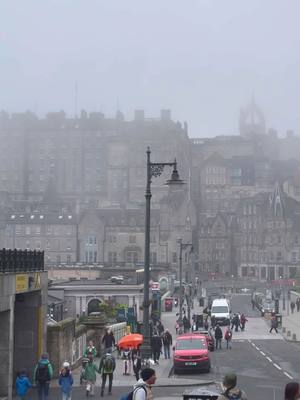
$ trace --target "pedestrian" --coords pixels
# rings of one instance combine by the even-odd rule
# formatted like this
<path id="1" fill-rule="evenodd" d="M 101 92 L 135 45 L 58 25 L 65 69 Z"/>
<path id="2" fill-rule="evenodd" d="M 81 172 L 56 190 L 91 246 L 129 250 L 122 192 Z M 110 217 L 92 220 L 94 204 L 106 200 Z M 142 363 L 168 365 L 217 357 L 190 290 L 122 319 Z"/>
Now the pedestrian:
<path id="1" fill-rule="evenodd" d="M 240 318 L 238 314 L 236 313 L 235 313 L 231 321 L 231 329 L 232 331 L 234 327 L 235 329 L 235 331 L 238 332 L 238 329 L 240 325 Z"/>
<path id="2" fill-rule="evenodd" d="M 215 330 L 216 349 L 220 348 L 221 350 L 221 342 L 223 337 L 223 333 L 221 328 L 220 328 L 219 324 L 217 324 Z"/>
<path id="3" fill-rule="evenodd" d="M 63 367 L 60 373 L 59 380 L 59 384 L 61 388 L 62 394 L 62 400 L 71 400 L 71 394 L 73 382 L 73 379 L 70 368 L 70 363 L 66 361 L 66 362 L 63 363 Z"/>
<path id="4" fill-rule="evenodd" d="M 285 389 L 284 400 L 293 400 L 300 399 L 300 386 L 298 382 L 290 382 L 286 384 Z"/>
<path id="5" fill-rule="evenodd" d="M 300 298 L 298 297 L 296 301 L 297 312 L 299 312 L 300 310 Z"/>
<path id="6" fill-rule="evenodd" d="M 47 353 L 43 353 L 40 359 L 36 365 L 33 374 L 33 384 L 36 384 L 38 389 L 38 399 L 41 400 L 47 400 L 49 395 L 49 390 L 50 382 L 53 376 L 53 369 L 51 364 L 48 358 L 48 354 Z"/>
<path id="7" fill-rule="evenodd" d="M 89 355 L 87 354 L 92 354 L 94 358 L 95 357 L 97 356 L 97 350 L 95 346 L 94 345 L 92 340 L 90 340 L 84 352 L 84 357 L 86 357 Z"/>
<path id="8" fill-rule="evenodd" d="M 107 378 L 108 378 L 108 394 L 111 395 L 112 393 L 113 374 L 116 367 L 116 363 L 114 358 L 111 353 L 107 352 L 100 360 L 100 362 L 98 371 L 101 375 L 102 379 L 101 388 L 101 397 L 103 397 Z"/>
<path id="9" fill-rule="evenodd" d="M 191 328 L 191 324 L 187 317 L 185 316 L 184 316 L 182 321 L 184 330 L 184 333 L 188 332 Z"/>
<path id="10" fill-rule="evenodd" d="M 164 331 L 164 327 L 161 321 L 159 320 L 157 324 L 157 331 L 159 336 L 160 336 L 162 335 Z"/>
<path id="11" fill-rule="evenodd" d="M 214 315 L 212 315 L 211 318 L 211 326 L 214 330 L 216 326 L 216 319 Z"/>
<path id="12" fill-rule="evenodd" d="M 150 343 L 152 351 L 154 363 L 158 365 L 162 346 L 162 341 L 160 337 L 159 337 L 156 332 L 152 338 Z"/>
<path id="13" fill-rule="evenodd" d="M 225 332 L 224 339 L 225 337 L 227 349 L 231 349 L 232 333 L 231 328 L 230 330 L 230 326 L 228 326 Z"/>
<path id="14" fill-rule="evenodd" d="M 124 375 L 130 375 L 131 373 L 131 361 L 132 357 L 131 350 L 128 348 L 127 348 L 123 350 L 123 355 L 122 357 L 124 361 Z"/>
<path id="15" fill-rule="evenodd" d="M 277 320 L 276 315 L 273 314 L 271 318 L 271 327 L 269 332 L 271 333 L 273 330 L 274 328 L 275 330 L 275 332 L 278 333 L 277 329 L 278 325 L 278 324 Z"/>
<path id="16" fill-rule="evenodd" d="M 105 348 L 104 353 L 112 353 L 112 350 L 115 345 L 115 338 L 113 332 L 109 329 L 107 329 L 102 339 L 102 345 L 103 343 Z"/>
<path id="17" fill-rule="evenodd" d="M 294 301 L 293 300 L 290 304 L 292 315 L 294 313 L 295 307 L 296 305 Z"/>
<path id="18" fill-rule="evenodd" d="M 98 371 L 96 364 L 95 366 L 93 355 L 90 353 L 88 356 L 88 362 L 85 367 L 83 374 L 83 378 L 86 382 L 86 396 L 92 395 L 93 397 L 94 393 L 94 388 L 96 381 L 96 374 Z"/>
<path id="19" fill-rule="evenodd" d="M 168 329 L 166 329 L 162 337 L 164 349 L 164 355 L 165 359 L 170 359 L 170 347 L 172 344 L 172 336 Z"/>
<path id="20" fill-rule="evenodd" d="M 154 385 L 155 384 L 156 378 L 155 370 L 151 368 L 145 368 L 140 373 L 141 377 L 138 381 L 134 386 L 132 400 L 153 400 L 152 385 Z"/>
<path id="21" fill-rule="evenodd" d="M 241 332 L 242 331 L 246 330 L 245 329 L 245 325 L 247 321 L 248 323 L 248 321 L 244 314 L 242 312 L 240 319 Z"/>
<path id="22" fill-rule="evenodd" d="M 255 302 L 253 298 L 251 299 L 252 309 L 253 311 L 255 308 Z"/>
<path id="23" fill-rule="evenodd" d="M 21 400 L 24 400 L 28 397 L 26 397 L 28 390 L 28 389 L 32 387 L 32 384 L 29 379 L 27 375 L 27 371 L 24 369 L 22 369 L 18 374 L 16 380 L 16 392 L 18 396 Z"/>
<path id="24" fill-rule="evenodd" d="M 207 316 L 204 323 L 204 329 L 208 331 L 209 327 L 208 318 Z"/>
<path id="25" fill-rule="evenodd" d="M 237 377 L 235 373 L 229 373 L 224 376 L 224 377 L 222 385 L 222 392 L 220 396 L 219 395 L 218 400 L 226 400 L 230 399 L 243 400 L 247 400 L 247 397 L 244 391 L 240 389 L 236 386 L 237 382 Z"/>
<path id="26" fill-rule="evenodd" d="M 141 368 L 141 357 L 135 352 L 133 352 L 132 355 L 133 371 L 137 381 L 139 380 L 139 376 Z"/>

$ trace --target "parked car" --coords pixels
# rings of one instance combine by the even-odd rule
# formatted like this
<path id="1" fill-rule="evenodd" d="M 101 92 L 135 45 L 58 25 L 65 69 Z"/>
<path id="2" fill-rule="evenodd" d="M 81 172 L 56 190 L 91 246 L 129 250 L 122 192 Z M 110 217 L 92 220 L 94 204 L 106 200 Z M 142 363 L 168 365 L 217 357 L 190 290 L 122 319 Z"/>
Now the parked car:
<path id="1" fill-rule="evenodd" d="M 206 338 L 207 343 L 209 351 L 214 351 L 215 347 L 215 340 L 211 332 L 212 331 L 204 330 L 201 329 L 194 332 L 192 333 L 196 334 L 200 334 L 205 336 Z"/>
<path id="2" fill-rule="evenodd" d="M 211 365 L 210 362 L 209 353 L 206 336 L 198 333 L 187 333 L 177 337 L 175 345 L 173 348 L 173 359 L 174 373 L 178 373 L 179 371 L 192 370 L 202 370 L 209 373 Z"/>
<path id="3" fill-rule="evenodd" d="M 110 278 L 110 282 L 113 283 L 118 284 L 122 284 L 124 281 L 124 277 L 122 276 L 113 276 Z"/>

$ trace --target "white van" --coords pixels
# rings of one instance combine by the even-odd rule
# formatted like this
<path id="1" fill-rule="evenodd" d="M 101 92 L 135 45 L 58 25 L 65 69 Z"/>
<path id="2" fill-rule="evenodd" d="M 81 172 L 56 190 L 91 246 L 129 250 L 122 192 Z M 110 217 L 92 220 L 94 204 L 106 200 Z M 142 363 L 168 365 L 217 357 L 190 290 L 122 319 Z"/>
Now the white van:
<path id="1" fill-rule="evenodd" d="M 224 325 L 229 325 L 230 323 L 230 305 L 227 299 L 223 298 L 221 299 L 217 299 L 213 300 L 212 306 L 211 309 L 211 317 L 214 316 L 215 318 L 216 323 Z"/>

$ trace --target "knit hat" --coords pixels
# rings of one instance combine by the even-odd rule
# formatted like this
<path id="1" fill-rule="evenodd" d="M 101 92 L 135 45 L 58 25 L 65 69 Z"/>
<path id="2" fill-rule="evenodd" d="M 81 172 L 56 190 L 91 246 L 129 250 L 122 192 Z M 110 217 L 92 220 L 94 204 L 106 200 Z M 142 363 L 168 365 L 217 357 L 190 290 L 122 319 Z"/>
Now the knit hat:
<path id="1" fill-rule="evenodd" d="M 236 385 L 237 381 L 237 377 L 235 373 L 229 373 L 225 375 L 223 381 L 224 386 L 226 386 L 226 388 L 234 388 Z"/>
<path id="2" fill-rule="evenodd" d="M 155 370 L 151 368 L 146 368 L 142 370 L 140 374 L 141 377 L 145 382 L 154 375 L 155 375 Z"/>
<path id="3" fill-rule="evenodd" d="M 70 367 L 70 363 L 66 361 L 63 363 L 63 367 L 65 368 L 69 368 Z"/>

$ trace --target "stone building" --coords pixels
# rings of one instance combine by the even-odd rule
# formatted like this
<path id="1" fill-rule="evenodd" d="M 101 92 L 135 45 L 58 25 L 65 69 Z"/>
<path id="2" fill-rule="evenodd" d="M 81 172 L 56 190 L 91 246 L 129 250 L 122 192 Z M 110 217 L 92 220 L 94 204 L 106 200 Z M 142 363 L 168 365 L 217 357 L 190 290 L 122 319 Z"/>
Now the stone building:
<path id="1" fill-rule="evenodd" d="M 13 249 L 41 250 L 45 251 L 45 264 L 47 265 L 64 263 L 69 264 L 73 263 L 77 261 L 77 220 L 75 215 L 62 213 L 46 212 L 45 213 L 33 212 L 34 213 L 14 214 L 9 214 L 6 220 L 2 236 L 3 240 L 2 247 Z"/>
<path id="2" fill-rule="evenodd" d="M 294 278 L 300 271 L 300 255 L 299 251 L 300 235 L 300 203 L 283 192 L 281 185 L 277 184 L 272 192 L 259 194 L 250 198 L 241 200 L 238 212 L 238 216 L 240 228 L 240 255 L 238 271 L 239 275 L 253 277 L 263 280 L 271 280 L 283 278 Z"/>

